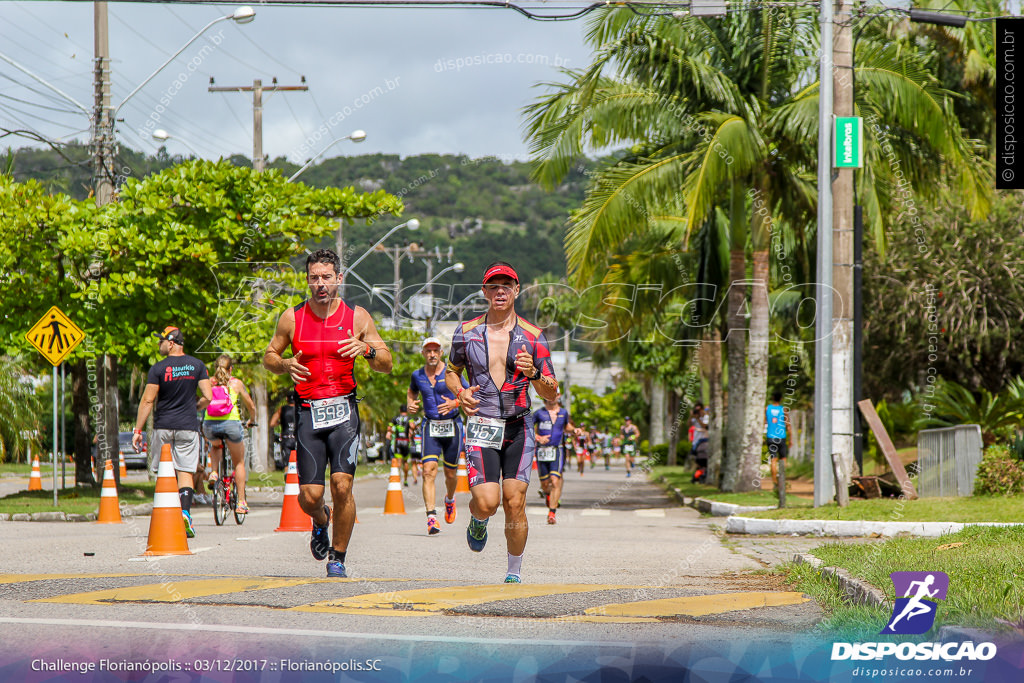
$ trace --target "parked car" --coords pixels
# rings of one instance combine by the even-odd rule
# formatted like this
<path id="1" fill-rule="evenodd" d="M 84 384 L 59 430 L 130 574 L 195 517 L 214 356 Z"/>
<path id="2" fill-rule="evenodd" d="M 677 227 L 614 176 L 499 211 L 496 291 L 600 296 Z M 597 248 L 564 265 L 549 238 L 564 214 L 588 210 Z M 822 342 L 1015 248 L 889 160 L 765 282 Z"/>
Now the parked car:
<path id="1" fill-rule="evenodd" d="M 148 464 L 148 442 L 146 434 L 143 432 L 143 440 L 140 452 L 136 452 L 132 445 L 132 439 L 133 433 L 129 431 L 121 431 L 119 434 L 119 449 L 120 457 L 124 460 L 126 468 L 138 468 L 145 469 Z M 95 470 L 99 473 L 98 477 L 102 478 L 103 463 L 98 462 L 97 443 L 94 441 L 91 448 L 91 452 Z"/>
<path id="2" fill-rule="evenodd" d="M 124 460 L 126 468 L 134 468 L 145 469 L 148 464 L 148 442 L 146 434 L 143 432 L 143 439 L 140 453 L 136 452 L 132 445 L 132 439 L 133 433 L 129 431 L 119 432 L 119 445 L 120 457 Z"/>

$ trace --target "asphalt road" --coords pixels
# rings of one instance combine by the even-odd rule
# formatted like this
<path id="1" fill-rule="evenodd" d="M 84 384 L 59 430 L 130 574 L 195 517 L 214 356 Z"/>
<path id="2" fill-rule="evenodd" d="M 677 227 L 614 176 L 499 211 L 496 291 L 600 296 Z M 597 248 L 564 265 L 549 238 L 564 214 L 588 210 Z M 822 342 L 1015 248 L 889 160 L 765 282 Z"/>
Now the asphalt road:
<path id="1" fill-rule="evenodd" d="M 436 536 L 428 537 L 419 489 L 404 489 L 405 515 L 382 515 L 386 477 L 360 478 L 355 488 L 359 520 L 345 561 L 351 579 L 326 579 L 324 564 L 310 558 L 307 533 L 278 532 L 281 493 L 252 493 L 252 511 L 242 525 L 215 526 L 211 508 L 195 510 L 197 536 L 189 542 L 193 555 L 144 558 L 150 517 L 129 518 L 122 524 L 0 522 L 0 680 L 23 680 L 35 670 L 64 672 L 43 680 L 142 680 L 151 669 L 178 670 L 178 680 L 532 680 L 571 680 L 593 672 L 621 671 L 624 679 L 672 680 L 688 670 L 761 672 L 817 659 L 821 647 L 810 630 L 823 617 L 818 605 L 758 569 L 790 555 L 793 541 L 759 543 L 756 553 L 721 541 L 717 522 L 675 505 L 641 475 L 626 479 L 621 468 L 596 467 L 582 476 L 567 471 L 565 497 L 556 525 L 545 524 L 546 510 L 532 482 L 528 500 L 530 531 L 521 586 L 502 585 L 506 567 L 502 512 L 491 520 L 489 544 L 481 554 L 469 552 L 465 539 L 468 494 L 458 495 L 458 519 Z M 76 670 L 91 666 L 94 679 L 82 679 Z"/>

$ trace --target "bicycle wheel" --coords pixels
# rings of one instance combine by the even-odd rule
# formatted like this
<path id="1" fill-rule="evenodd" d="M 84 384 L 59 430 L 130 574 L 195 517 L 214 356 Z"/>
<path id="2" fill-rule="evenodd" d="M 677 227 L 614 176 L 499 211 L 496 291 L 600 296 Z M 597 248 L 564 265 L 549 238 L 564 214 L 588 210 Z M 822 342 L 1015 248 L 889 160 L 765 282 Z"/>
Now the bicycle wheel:
<path id="1" fill-rule="evenodd" d="M 226 519 L 228 511 L 228 504 L 226 498 L 224 487 L 222 482 L 218 480 L 213 484 L 214 492 L 213 504 L 215 521 L 218 526 L 222 525 Z"/>
<path id="2" fill-rule="evenodd" d="M 246 516 L 246 514 L 242 513 L 237 510 L 237 503 L 238 497 L 237 486 L 235 482 L 232 482 L 231 487 L 231 498 L 232 504 L 231 506 L 234 512 L 235 522 L 239 525 L 243 524 Z"/>

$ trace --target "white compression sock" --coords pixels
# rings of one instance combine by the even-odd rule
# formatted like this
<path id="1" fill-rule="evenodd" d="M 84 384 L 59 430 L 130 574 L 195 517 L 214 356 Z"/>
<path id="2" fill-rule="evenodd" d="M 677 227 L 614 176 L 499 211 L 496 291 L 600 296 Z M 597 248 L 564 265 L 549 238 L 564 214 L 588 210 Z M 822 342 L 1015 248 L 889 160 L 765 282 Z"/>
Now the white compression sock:
<path id="1" fill-rule="evenodd" d="M 522 563 L 523 559 L 523 555 L 516 556 L 509 553 L 508 556 L 508 569 L 507 573 L 517 576 L 520 576 Z"/>

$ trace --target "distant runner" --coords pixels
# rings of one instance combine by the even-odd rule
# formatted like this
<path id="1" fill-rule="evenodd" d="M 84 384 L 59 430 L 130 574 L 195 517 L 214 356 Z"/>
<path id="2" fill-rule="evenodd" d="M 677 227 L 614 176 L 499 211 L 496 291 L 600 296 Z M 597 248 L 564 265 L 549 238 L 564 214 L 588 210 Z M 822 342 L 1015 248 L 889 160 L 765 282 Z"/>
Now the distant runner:
<path id="1" fill-rule="evenodd" d="M 363 307 L 349 308 L 337 294 L 340 283 L 340 258 L 333 250 L 321 249 L 310 254 L 305 261 L 310 298 L 283 312 L 263 360 L 264 367 L 276 374 L 288 374 L 295 383 L 299 400 L 296 426 L 300 508 L 314 519 L 309 549 L 316 560 L 328 559 L 327 577 L 346 578 L 345 560 L 356 512 L 352 486 L 357 461 L 360 427 L 353 370 L 357 357 L 363 357 L 371 369 L 388 375 L 393 367 L 391 353 L 379 335 L 371 317 Z M 333 510 L 324 503 L 324 479 L 328 463 L 331 470 L 330 481 Z M 294 355 L 286 359 L 281 356 L 290 347 Z M 333 536 L 328 530 L 333 519 Z"/>
<path id="2" fill-rule="evenodd" d="M 766 434 L 770 463 L 770 470 L 774 485 L 778 486 L 778 459 L 783 459 L 787 457 L 790 442 L 791 426 L 788 412 L 781 404 L 782 393 L 777 391 L 772 394 L 771 402 L 766 408 Z"/>
<path id="3" fill-rule="evenodd" d="M 625 416 L 625 424 L 620 428 L 621 437 L 622 451 L 625 459 L 626 477 L 630 477 L 633 464 L 633 456 L 635 455 L 640 436 L 639 429 L 632 422 L 630 416 Z"/>
<path id="4" fill-rule="evenodd" d="M 549 510 L 547 520 L 548 524 L 556 524 L 556 512 L 559 506 L 563 487 L 563 473 L 566 461 L 565 436 L 573 431 L 569 413 L 560 403 L 556 395 L 555 401 L 544 400 L 544 406 L 533 415 L 536 444 L 536 455 L 538 474 L 541 484 L 541 490 L 545 495 L 546 504 Z"/>
<path id="5" fill-rule="evenodd" d="M 408 486 L 409 469 L 411 462 L 411 453 L 410 422 L 407 412 L 407 405 L 401 405 L 397 416 L 392 419 L 387 428 L 385 438 L 389 440 L 393 456 L 401 459 L 403 475 L 403 486 Z M 415 471 L 413 469 L 414 483 L 416 483 Z"/>
<path id="6" fill-rule="evenodd" d="M 529 389 L 532 384 L 543 399 L 553 400 L 557 394 L 558 384 L 554 375 L 548 346 L 542 330 L 516 314 L 513 304 L 520 291 L 519 277 L 508 263 L 495 262 L 484 271 L 482 293 L 490 305 L 486 314 L 461 325 L 455 332 L 445 382 L 457 396 L 468 417 L 466 426 L 467 466 L 472 498 L 470 505 L 471 518 L 467 531 L 467 543 L 474 552 L 482 552 L 487 540 L 487 522 L 501 504 L 505 512 L 508 559 L 507 583 L 521 583 L 521 566 L 528 533 L 525 503 L 534 449 L 534 431 L 525 423 L 530 407 Z M 462 388 L 461 375 L 464 369 L 468 374 L 469 388 Z"/>
<path id="7" fill-rule="evenodd" d="M 440 339 L 429 336 L 420 346 L 426 364 L 413 372 L 407 395 L 409 413 L 418 413 L 421 404 L 417 396 L 423 397 L 422 406 L 425 416 L 420 432 L 423 444 L 422 466 L 423 494 L 427 517 L 428 534 L 434 535 L 440 532 L 440 526 L 437 522 L 435 504 L 435 482 L 439 458 L 443 461 L 446 492 L 444 499 L 446 524 L 452 524 L 456 517 L 455 494 L 457 486 L 457 472 L 459 453 L 463 449 L 464 429 L 455 394 L 445 385 L 445 369 L 442 363 L 442 349 Z M 462 380 L 463 388 L 469 384 Z"/>

